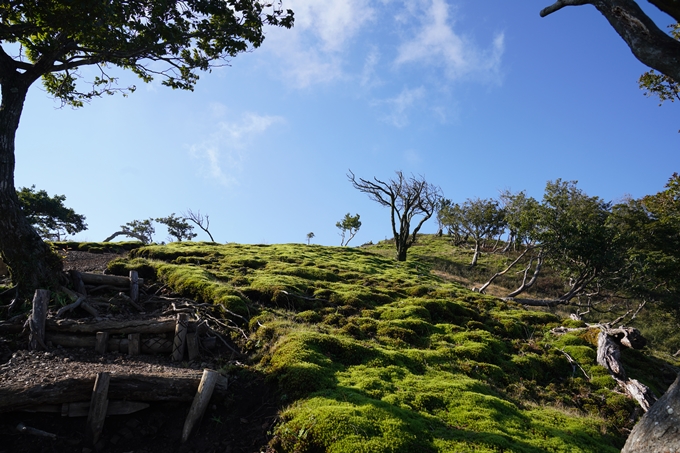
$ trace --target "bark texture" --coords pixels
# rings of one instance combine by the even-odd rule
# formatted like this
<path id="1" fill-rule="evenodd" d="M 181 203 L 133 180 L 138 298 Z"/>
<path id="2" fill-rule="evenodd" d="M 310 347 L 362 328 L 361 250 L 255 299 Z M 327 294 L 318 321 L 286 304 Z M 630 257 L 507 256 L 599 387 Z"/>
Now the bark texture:
<path id="1" fill-rule="evenodd" d="M 668 390 L 650 409 L 635 426 L 627 440 L 621 453 L 668 453 L 680 451 L 680 374 Z"/>
<path id="2" fill-rule="evenodd" d="M 634 0 L 559 0 L 541 11 L 541 16 L 546 16 L 566 6 L 576 6 L 591 4 L 601 13 L 629 47 L 636 58 L 644 64 L 670 77 L 676 81 L 680 81 L 680 43 L 663 31 L 648 17 Z M 675 20 L 680 21 L 680 7 L 677 1 L 659 0 L 650 0 L 650 2 L 666 13 L 672 16 Z"/>
<path id="3" fill-rule="evenodd" d="M 0 252 L 2 259 L 9 267 L 12 280 L 27 297 L 37 288 L 57 287 L 59 273 L 62 269 L 61 261 L 41 239 L 21 210 L 14 182 L 15 158 L 15 137 L 28 88 L 40 74 L 31 74 L 31 70 L 20 74 L 6 53 L 0 51 L 0 78 L 2 102 L 0 106 Z"/>

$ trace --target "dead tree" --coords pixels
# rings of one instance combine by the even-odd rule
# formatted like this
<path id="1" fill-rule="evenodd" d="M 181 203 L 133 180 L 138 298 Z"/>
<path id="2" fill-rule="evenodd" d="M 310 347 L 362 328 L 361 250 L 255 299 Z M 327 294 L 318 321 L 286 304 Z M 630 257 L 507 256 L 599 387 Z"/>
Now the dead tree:
<path id="1" fill-rule="evenodd" d="M 397 177 L 386 182 L 373 177 L 373 181 L 355 177 L 354 173 L 350 170 L 347 176 L 354 188 L 367 194 L 369 198 L 390 209 L 392 230 L 397 250 L 397 261 L 405 261 L 408 249 L 416 242 L 417 234 L 422 226 L 436 211 L 441 197 L 441 189 L 437 186 L 430 184 L 422 177 L 417 178 L 413 176 L 407 177 L 400 171 L 396 172 Z M 411 224 L 416 216 L 421 216 L 415 228 L 411 232 Z"/>
<path id="2" fill-rule="evenodd" d="M 649 388 L 635 379 L 628 377 L 621 362 L 621 347 L 636 349 L 641 349 L 646 345 L 647 341 L 636 328 L 622 326 L 618 327 L 611 327 L 623 321 L 632 313 L 631 309 L 623 315 L 608 323 L 592 324 L 584 328 L 566 328 L 560 327 L 553 329 L 552 333 L 557 335 L 569 332 L 580 331 L 591 328 L 599 328 L 597 355 L 597 363 L 608 370 L 612 377 L 626 394 L 640 404 L 642 409 L 647 412 L 657 399 Z M 629 322 L 633 320 L 645 305 L 643 301 L 630 318 Z"/>
<path id="3" fill-rule="evenodd" d="M 208 215 L 203 216 L 200 211 L 194 212 L 189 208 L 186 213 L 181 214 L 188 220 L 194 223 L 210 237 L 211 242 L 215 242 L 215 241 L 212 235 L 209 231 L 209 226 L 210 224 Z"/>

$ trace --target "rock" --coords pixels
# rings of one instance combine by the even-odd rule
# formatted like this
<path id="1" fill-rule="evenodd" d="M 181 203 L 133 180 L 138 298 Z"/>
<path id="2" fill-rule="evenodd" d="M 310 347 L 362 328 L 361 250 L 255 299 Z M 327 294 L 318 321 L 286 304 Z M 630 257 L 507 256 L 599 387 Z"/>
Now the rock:
<path id="1" fill-rule="evenodd" d="M 680 374 L 664 395 L 654 404 L 633 429 L 621 453 L 680 453 Z"/>

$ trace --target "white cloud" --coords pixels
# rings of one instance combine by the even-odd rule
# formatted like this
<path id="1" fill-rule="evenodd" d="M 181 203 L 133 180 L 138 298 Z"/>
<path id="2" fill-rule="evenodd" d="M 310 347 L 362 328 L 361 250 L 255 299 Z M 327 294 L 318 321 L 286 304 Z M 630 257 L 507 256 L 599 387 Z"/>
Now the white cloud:
<path id="1" fill-rule="evenodd" d="M 421 99 L 425 96 L 425 90 L 422 86 L 414 89 L 404 88 L 400 94 L 393 98 L 391 98 L 374 102 L 374 105 L 386 105 L 390 111 L 383 119 L 388 122 L 399 128 L 404 127 L 409 124 L 408 110 L 418 102 Z"/>
<path id="2" fill-rule="evenodd" d="M 450 19 L 450 6 L 443 0 L 429 0 L 419 3 L 425 6 L 422 11 L 416 11 L 412 14 L 422 17 L 420 27 L 414 37 L 410 40 L 401 44 L 395 62 L 398 66 L 413 63 L 443 66 L 447 77 L 452 80 L 472 74 L 493 78 L 497 77 L 504 48 L 504 34 L 498 34 L 494 39 L 491 49 L 487 50 L 480 50 L 467 38 L 455 32 L 453 28 L 454 19 Z"/>
<path id="3" fill-rule="evenodd" d="M 284 65 L 284 75 L 295 87 L 302 88 L 318 83 L 324 83 L 342 78 L 344 60 L 341 55 L 347 51 L 350 43 L 363 27 L 375 18 L 375 10 L 370 4 L 372 0 L 327 0 L 322 2 L 317 0 L 286 0 L 286 8 L 291 8 L 295 13 L 295 25 L 291 30 L 278 29 L 270 30 L 268 38 L 265 43 L 273 45 L 272 49 Z"/>
<path id="4" fill-rule="evenodd" d="M 201 142 L 190 146 L 190 154 L 200 162 L 201 170 L 208 178 L 213 179 L 223 185 L 233 185 L 238 184 L 237 174 L 242 170 L 242 165 L 246 158 L 248 149 L 254 139 L 267 130 L 273 125 L 284 121 L 283 117 L 275 116 L 261 115 L 253 113 L 244 113 L 239 120 L 231 122 L 227 121 L 218 122 L 214 131 Z M 213 114 L 223 115 L 226 110 L 221 104 L 213 103 L 211 109 Z"/>

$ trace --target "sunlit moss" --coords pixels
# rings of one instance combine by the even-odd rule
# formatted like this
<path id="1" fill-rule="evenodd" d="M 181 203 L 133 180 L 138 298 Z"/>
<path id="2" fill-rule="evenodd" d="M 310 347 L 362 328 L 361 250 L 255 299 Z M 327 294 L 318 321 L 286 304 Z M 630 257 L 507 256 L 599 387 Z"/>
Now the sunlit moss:
<path id="1" fill-rule="evenodd" d="M 635 403 L 617 393 L 615 383 L 595 361 L 596 328 L 554 337 L 549 331 L 553 326 L 578 324 L 564 321 L 553 313 L 526 309 L 514 303 L 472 292 L 450 279 L 446 269 L 477 278 L 479 270 L 468 270 L 468 254 L 451 246 L 447 239 L 424 236 L 410 252 L 406 263 L 393 260 L 393 245 L 383 243 L 367 248 L 309 246 L 296 244 L 260 245 L 181 243 L 133 249 L 132 259 L 115 263 L 116 269 L 151 266 L 158 278 L 177 291 L 203 301 L 218 304 L 243 318 L 234 319 L 248 334 L 239 345 L 250 355 L 250 365 L 276 385 L 281 412 L 270 446 L 280 452 L 527 452 L 616 452 L 622 445 Z M 660 389 L 660 380 L 650 375 L 649 357 L 638 353 L 625 353 L 625 359 L 638 364 L 628 373 L 641 380 L 650 380 Z M 489 270 L 508 259 L 485 253 L 479 262 Z"/>

